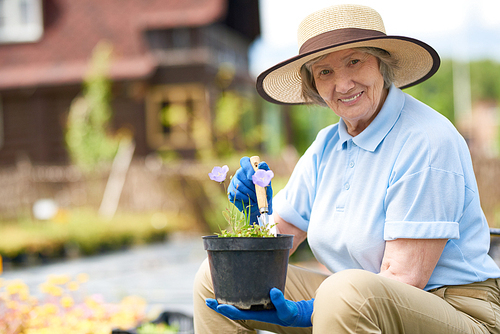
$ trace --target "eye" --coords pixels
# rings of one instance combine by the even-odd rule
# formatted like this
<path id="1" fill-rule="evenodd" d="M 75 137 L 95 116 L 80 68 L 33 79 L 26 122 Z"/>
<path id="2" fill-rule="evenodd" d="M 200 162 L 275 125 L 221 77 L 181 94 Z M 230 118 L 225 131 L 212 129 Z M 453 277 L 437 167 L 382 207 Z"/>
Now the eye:
<path id="1" fill-rule="evenodd" d="M 358 59 L 354 59 L 350 61 L 350 64 L 353 65 L 357 64 L 357 63 L 361 61 Z"/>
<path id="2" fill-rule="evenodd" d="M 329 75 L 332 71 L 328 69 L 322 69 L 317 71 L 317 77 L 321 77 L 324 76 Z"/>

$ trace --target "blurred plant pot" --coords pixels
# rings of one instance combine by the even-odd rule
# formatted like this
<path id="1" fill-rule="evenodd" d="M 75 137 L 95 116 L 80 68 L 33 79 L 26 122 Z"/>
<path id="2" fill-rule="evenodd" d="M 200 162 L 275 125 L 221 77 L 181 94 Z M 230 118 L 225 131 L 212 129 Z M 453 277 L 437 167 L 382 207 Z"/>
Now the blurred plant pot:
<path id="1" fill-rule="evenodd" d="M 270 300 L 269 292 L 274 286 L 284 292 L 288 265 L 289 253 L 293 243 L 293 235 L 280 235 L 276 237 L 229 237 L 207 236 L 203 237 L 204 248 L 207 252 L 215 294 L 218 303 L 230 304 L 240 309 L 250 310 L 261 310 L 274 308 Z"/>

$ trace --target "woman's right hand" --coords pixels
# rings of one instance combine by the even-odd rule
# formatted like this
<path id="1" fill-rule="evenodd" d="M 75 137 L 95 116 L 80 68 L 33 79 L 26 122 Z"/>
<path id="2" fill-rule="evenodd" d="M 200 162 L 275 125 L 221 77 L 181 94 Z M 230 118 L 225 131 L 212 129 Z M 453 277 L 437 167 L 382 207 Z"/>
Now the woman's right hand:
<path id="1" fill-rule="evenodd" d="M 249 210 L 250 216 L 250 220 L 252 224 L 257 223 L 257 218 L 260 214 L 257 202 L 257 199 L 255 190 L 255 186 L 252 180 L 252 177 L 255 172 L 251 163 L 249 157 L 243 157 L 240 161 L 241 168 L 237 170 L 230 183 L 228 189 L 228 198 L 241 212 Z M 269 214 L 272 214 L 272 188 L 270 183 L 266 188 Z M 267 163 L 262 162 L 258 164 L 258 169 L 269 170 Z"/>
<path id="2" fill-rule="evenodd" d="M 276 324 L 280 326 L 293 327 L 312 327 L 311 319 L 314 307 L 314 299 L 308 300 L 303 300 L 296 302 L 285 299 L 283 294 L 278 288 L 272 288 L 270 292 L 271 303 L 276 307 L 272 310 L 262 310 L 258 311 L 240 310 L 231 305 L 223 304 L 219 304 L 216 299 L 206 299 L 206 305 L 215 311 L 227 317 L 232 320 L 252 320 L 269 323 Z"/>

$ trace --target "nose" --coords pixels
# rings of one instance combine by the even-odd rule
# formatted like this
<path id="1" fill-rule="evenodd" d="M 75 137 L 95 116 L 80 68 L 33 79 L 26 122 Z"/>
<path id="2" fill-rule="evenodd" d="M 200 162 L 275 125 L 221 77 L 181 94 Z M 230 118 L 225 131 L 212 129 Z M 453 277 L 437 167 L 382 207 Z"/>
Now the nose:
<path id="1" fill-rule="evenodd" d="M 339 93 L 344 94 L 348 93 L 351 89 L 353 89 L 355 85 L 354 82 L 348 72 L 344 70 L 340 70 L 335 73 L 335 90 Z"/>

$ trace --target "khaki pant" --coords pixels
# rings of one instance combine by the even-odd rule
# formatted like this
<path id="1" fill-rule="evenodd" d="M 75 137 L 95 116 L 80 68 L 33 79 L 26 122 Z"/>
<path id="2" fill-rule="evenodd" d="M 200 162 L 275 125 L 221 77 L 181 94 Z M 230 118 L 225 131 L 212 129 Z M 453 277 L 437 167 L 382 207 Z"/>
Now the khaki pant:
<path id="1" fill-rule="evenodd" d="M 205 306 L 205 298 L 214 298 L 208 261 L 204 261 L 196 276 L 194 286 L 194 321 L 196 334 L 213 333 L 254 333 L 258 329 L 278 333 L 383 333 L 390 334 L 413 333 L 417 334 L 472 333 L 500 333 L 500 307 L 499 301 L 500 295 L 499 280 L 495 279 L 459 286 L 444 287 L 431 292 L 427 292 L 409 285 L 362 270 L 347 270 L 328 276 L 294 266 L 289 266 L 285 291 L 285 298 L 297 301 L 315 298 L 312 320 L 313 328 L 291 328 L 253 321 L 232 321 Z"/>

